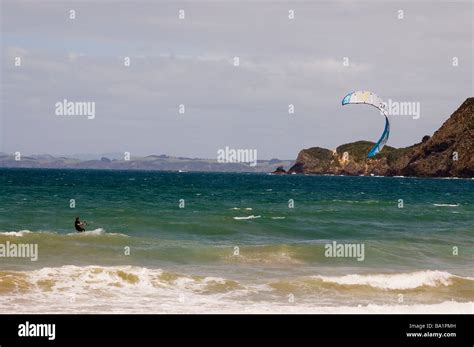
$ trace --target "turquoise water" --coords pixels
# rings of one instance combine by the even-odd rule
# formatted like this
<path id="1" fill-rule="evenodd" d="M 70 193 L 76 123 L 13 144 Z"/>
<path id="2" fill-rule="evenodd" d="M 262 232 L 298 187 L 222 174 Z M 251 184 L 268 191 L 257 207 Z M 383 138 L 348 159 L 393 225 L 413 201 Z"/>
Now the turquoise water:
<path id="1" fill-rule="evenodd" d="M 0 169 L 0 243 L 17 242 L 38 244 L 38 260 L 0 257 L 0 291 L 6 304 L 5 310 L 14 308 L 21 292 L 32 300 L 25 310 L 46 306 L 59 293 L 80 296 L 81 290 L 95 291 L 102 311 L 139 312 L 150 305 L 135 300 L 133 306 L 127 299 L 132 291 L 146 292 L 153 304 L 154 312 L 221 312 L 230 307 L 232 312 L 241 312 L 243 301 L 251 312 L 319 312 L 327 307 L 379 307 L 404 304 L 421 305 L 427 313 L 430 305 L 440 305 L 440 310 L 456 311 L 473 308 L 474 180 L 371 177 L 348 177 L 217 173 L 66 170 Z M 364 245 L 364 259 L 360 262 L 354 257 L 326 257 L 325 246 L 333 242 Z M 64 306 L 64 311 L 96 312 L 92 308 L 75 301 Z M 74 233 L 73 223 L 76 216 L 88 222 L 86 234 Z M 113 307 L 108 307 L 103 300 L 117 299 Z M 407 298 L 403 303 L 395 301 L 400 292 Z M 448 301 L 462 306 L 444 307 Z M 70 199 L 75 199 L 75 208 L 70 208 Z"/>

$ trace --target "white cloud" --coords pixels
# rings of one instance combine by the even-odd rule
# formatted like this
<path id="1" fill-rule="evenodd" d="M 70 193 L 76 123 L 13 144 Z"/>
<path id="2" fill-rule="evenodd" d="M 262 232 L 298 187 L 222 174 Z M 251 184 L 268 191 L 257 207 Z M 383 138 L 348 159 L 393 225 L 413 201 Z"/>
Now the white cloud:
<path id="1" fill-rule="evenodd" d="M 114 151 L 125 142 L 131 149 L 148 155 L 156 150 L 188 156 L 213 156 L 215 147 L 233 143 L 251 143 L 266 150 L 260 156 L 294 158 L 300 148 L 314 145 L 332 147 L 351 140 L 377 137 L 380 125 L 365 123 L 364 109 L 341 110 L 340 100 L 347 92 L 358 89 L 372 89 L 385 98 L 423 100 L 425 118 L 415 124 L 401 122 L 394 125 L 390 145 L 409 145 L 436 129 L 449 114 L 471 93 L 472 59 L 471 19 L 468 4 L 439 4 L 435 6 L 405 3 L 406 22 L 393 20 L 396 8 L 387 3 L 344 6 L 346 3 L 295 3 L 296 21 L 287 21 L 287 3 L 254 3 L 243 6 L 236 3 L 186 4 L 187 18 L 184 23 L 176 20 L 178 5 L 145 3 L 138 7 L 129 2 L 108 4 L 92 2 L 80 3 L 76 23 L 68 22 L 64 16 L 67 4 L 59 2 L 41 4 L 6 1 L 2 18 L 4 34 L 3 47 L 7 53 L 1 63 L 6 64 L 15 56 L 24 56 L 22 69 L 15 69 L 11 64 L 3 71 L 4 109 L 8 119 L 8 137 L 5 143 L 7 151 L 21 144 L 31 151 L 54 152 L 60 143 L 63 152 L 106 151 Z M 78 100 L 89 99 L 97 102 L 97 120 L 89 123 L 71 122 L 51 117 L 51 103 L 65 97 Z M 445 64 L 455 52 L 464 64 L 455 70 Z M 39 143 L 34 133 L 38 127 L 48 128 L 49 137 Z M 183 102 L 189 111 L 183 118 L 176 117 L 176 107 Z M 286 110 L 289 103 L 295 104 L 297 113 L 290 118 Z M 123 67 L 124 56 L 131 56 L 131 67 Z M 342 66 L 343 56 L 350 57 L 350 67 Z M 240 57 L 240 67 L 233 67 L 233 56 Z M 71 140 L 79 130 L 83 142 Z"/>

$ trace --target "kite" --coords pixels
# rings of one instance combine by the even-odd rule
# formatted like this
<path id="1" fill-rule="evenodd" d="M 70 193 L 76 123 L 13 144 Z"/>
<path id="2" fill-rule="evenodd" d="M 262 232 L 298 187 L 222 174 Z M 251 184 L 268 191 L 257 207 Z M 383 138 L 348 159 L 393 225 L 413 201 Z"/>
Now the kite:
<path id="1" fill-rule="evenodd" d="M 368 91 L 355 91 L 345 96 L 342 101 L 342 105 L 353 104 L 367 104 L 373 106 L 379 110 L 381 114 L 385 116 L 385 127 L 383 132 L 380 138 L 371 149 L 368 154 L 368 158 L 371 158 L 381 151 L 384 146 L 388 140 L 390 132 L 390 124 L 385 107 L 383 100 L 373 93 Z"/>

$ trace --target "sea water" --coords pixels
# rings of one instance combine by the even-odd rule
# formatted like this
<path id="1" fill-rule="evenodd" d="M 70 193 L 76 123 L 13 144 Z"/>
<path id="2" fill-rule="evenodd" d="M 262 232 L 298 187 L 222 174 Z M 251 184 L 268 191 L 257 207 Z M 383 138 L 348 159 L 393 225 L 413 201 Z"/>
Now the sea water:
<path id="1" fill-rule="evenodd" d="M 292 313 L 431 313 L 435 312 L 472 313 L 474 298 L 474 180 L 413 178 L 319 176 L 228 173 L 14 169 L 0 169 L 0 245 L 18 244 L 37 245 L 37 258 L 0 255 L 0 313 Z M 76 215 L 87 222 L 86 233 L 76 233 L 73 226 Z M 352 246 L 364 255 L 347 253 Z"/>

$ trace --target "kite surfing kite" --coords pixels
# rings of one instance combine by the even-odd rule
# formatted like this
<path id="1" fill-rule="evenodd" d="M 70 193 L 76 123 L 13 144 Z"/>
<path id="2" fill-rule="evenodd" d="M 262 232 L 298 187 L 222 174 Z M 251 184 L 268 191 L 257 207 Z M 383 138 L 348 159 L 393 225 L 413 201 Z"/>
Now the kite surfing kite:
<path id="1" fill-rule="evenodd" d="M 390 131 L 390 124 L 385 107 L 383 100 L 373 93 L 368 91 L 355 91 L 345 96 L 342 101 L 342 105 L 353 104 L 367 104 L 373 106 L 379 110 L 381 114 L 385 116 L 385 127 L 383 132 L 380 138 L 371 149 L 368 154 L 368 158 L 371 158 L 381 151 L 384 146 L 388 140 Z"/>

